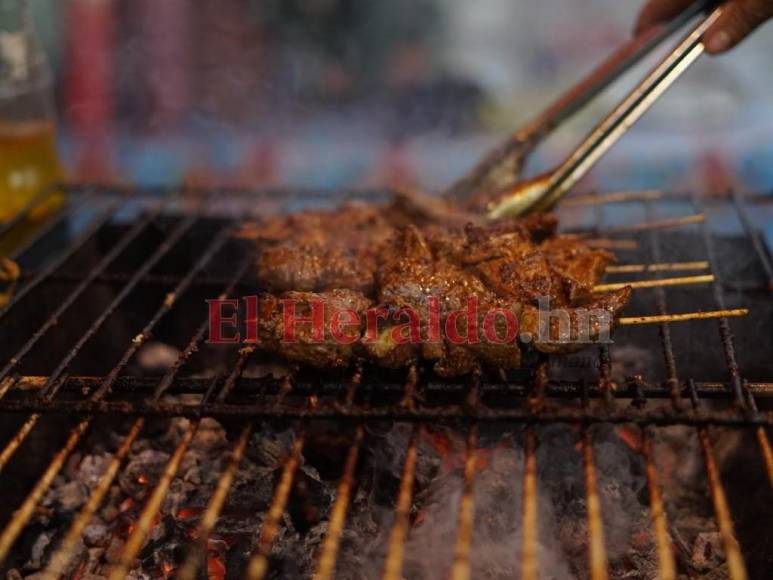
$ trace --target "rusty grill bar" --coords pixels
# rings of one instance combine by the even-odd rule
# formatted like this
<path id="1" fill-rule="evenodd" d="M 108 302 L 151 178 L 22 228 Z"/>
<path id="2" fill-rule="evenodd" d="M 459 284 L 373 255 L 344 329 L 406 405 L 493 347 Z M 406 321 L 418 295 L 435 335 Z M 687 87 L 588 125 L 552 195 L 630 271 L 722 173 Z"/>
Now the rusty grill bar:
<path id="1" fill-rule="evenodd" d="M 512 549 L 520 554 L 522 578 L 539 578 L 538 533 L 537 424 L 564 422 L 578 427 L 586 496 L 589 576 L 595 580 L 609 577 L 594 450 L 593 425 L 602 423 L 638 425 L 660 578 L 675 578 L 677 569 L 652 441 L 657 425 L 695 425 L 706 470 L 706 480 L 725 551 L 730 579 L 748 577 L 708 431 L 718 426 L 752 430 L 771 486 L 773 482 L 773 457 L 767 431 L 773 424 L 773 412 L 759 402 L 773 395 L 773 376 L 753 381 L 744 380 L 730 321 L 722 317 L 717 324 L 728 374 L 709 381 L 681 377 L 670 323 L 659 323 L 659 347 L 666 378 L 649 382 L 639 377 L 618 385 L 610 378 L 613 359 L 608 346 L 600 347 L 596 381 L 552 379 L 549 362 L 543 355 L 527 378 L 474 376 L 463 382 L 436 382 L 416 368 L 409 369 L 401 381 L 384 380 L 371 368 L 359 366 L 345 382 L 334 378 L 311 379 L 293 371 L 281 380 L 244 377 L 243 372 L 258 350 L 253 346 L 239 349 L 228 373 L 210 378 L 180 376 L 206 339 L 207 319 L 203 319 L 171 368 L 159 379 L 125 374 L 132 359 L 192 288 L 219 287 L 222 299 L 252 286 L 247 278 L 251 264 L 249 253 L 241 252 L 231 276 L 209 277 L 207 267 L 221 255 L 230 258 L 231 236 L 242 216 L 256 214 L 261 203 L 282 210 L 319 198 L 308 192 L 296 194 L 242 191 L 148 190 L 71 186 L 69 207 L 49 219 L 10 257 L 18 261 L 84 210 L 97 207 L 88 225 L 37 270 L 25 272 L 16 292 L 0 313 L 0 325 L 22 308 L 26 299 L 45 284 L 62 284 L 67 294 L 8 360 L 0 361 L 0 412 L 26 419 L 0 452 L 0 475 L 37 426 L 48 416 L 65 414 L 80 418 L 16 512 L 0 531 L 0 561 L 5 561 L 47 490 L 96 418 L 106 414 L 137 416 L 88 499 L 61 539 L 42 577 L 58 578 L 71 562 L 79 537 L 104 500 L 148 418 L 182 416 L 192 419 L 146 503 L 110 577 L 124 578 L 143 546 L 203 417 L 227 419 L 239 425 L 232 449 L 178 575 L 183 578 L 196 578 L 206 557 L 206 543 L 222 513 L 251 435 L 260 431 L 261 420 L 293 422 L 295 432 L 245 573 L 251 580 L 267 577 L 270 554 L 282 523 L 312 420 L 338 420 L 351 423 L 351 439 L 330 514 L 328 529 L 316 557 L 315 579 L 334 578 L 368 420 L 412 422 L 384 561 L 376 564 L 387 579 L 403 578 L 404 548 L 409 532 L 418 443 L 425 429 L 438 422 L 462 426 L 466 436 L 463 480 L 450 578 L 470 579 L 479 429 L 486 422 L 524 425 L 523 473 L 522 488 L 522 541 Z M 712 274 L 710 289 L 716 309 L 726 310 L 726 284 L 704 204 L 696 195 L 610 196 L 570 207 L 587 205 L 594 214 L 594 234 L 640 233 L 651 250 L 640 265 L 620 272 L 644 272 L 657 279 L 668 277 L 669 267 L 646 267 L 672 261 L 662 250 L 661 227 L 697 226 L 705 253 L 699 259 L 683 262 Z M 131 295 L 142 285 L 169 288 L 149 319 L 141 323 L 118 361 L 104 377 L 72 374 L 71 363 Z M 93 319 L 50 373 L 38 375 L 23 372 L 25 361 L 87 290 L 99 284 L 119 285 L 108 306 Z M 179 276 L 155 272 L 156 266 L 207 218 L 219 223 L 188 270 Z M 768 300 L 773 289 L 773 267 L 745 207 L 748 201 L 771 204 L 773 195 L 727 196 L 764 275 Z M 83 275 L 68 271 L 68 263 L 108 225 L 117 221 L 128 206 L 134 212 L 113 244 Z M 174 222 L 134 272 L 113 272 L 110 265 L 162 218 Z M 639 224 L 604 227 L 604 203 L 621 203 L 641 208 Z M 689 205 L 694 216 L 658 218 L 655 207 L 667 200 Z M 643 290 L 655 297 L 648 315 L 670 313 L 666 290 L 659 286 Z M 421 397 L 426 391 L 460 397 L 454 404 L 426 406 Z M 398 395 L 396 403 L 371 404 L 374 392 Z M 167 394 L 196 394 L 196 403 L 164 401 Z M 0 229 L 1 236 L 24 224 L 24 213 Z M 509 405 L 488 404 L 487 396 L 507 397 Z M 708 401 L 725 404 L 720 408 L 705 408 Z M 338 201 L 358 195 L 342 193 Z"/>

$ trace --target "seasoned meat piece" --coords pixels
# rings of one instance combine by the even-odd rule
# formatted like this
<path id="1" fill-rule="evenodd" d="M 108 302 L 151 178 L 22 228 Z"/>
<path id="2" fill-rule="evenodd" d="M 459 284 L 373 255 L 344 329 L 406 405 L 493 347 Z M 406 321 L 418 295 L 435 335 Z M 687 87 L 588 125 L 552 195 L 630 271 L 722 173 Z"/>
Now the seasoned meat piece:
<path id="1" fill-rule="evenodd" d="M 380 205 L 351 202 L 333 210 L 308 210 L 279 217 L 274 217 L 253 225 L 244 234 L 260 242 L 279 242 L 293 240 L 299 243 L 311 244 L 315 243 L 324 244 L 335 240 L 351 242 L 356 242 L 357 232 L 378 233 L 379 229 L 388 228 L 387 235 L 391 235 L 392 226 L 384 214 Z"/>
<path id="2" fill-rule="evenodd" d="M 366 352 L 394 366 L 402 366 L 419 358 L 435 362 L 434 369 L 440 375 L 453 376 L 468 373 L 481 362 L 488 365 L 512 368 L 520 366 L 521 354 L 516 344 L 498 345 L 487 343 L 480 335 L 487 313 L 496 310 L 506 310 L 512 313 L 513 320 L 517 320 L 521 302 L 499 297 L 476 275 L 457 261 L 451 260 L 447 254 L 434 255 L 431 243 L 416 227 L 408 226 L 399 238 L 394 254 L 381 265 L 378 281 L 379 290 L 377 296 L 379 303 L 391 309 L 410 309 L 419 314 L 421 339 L 418 344 L 396 344 L 391 339 L 390 327 L 384 330 L 377 341 L 364 345 Z M 430 328 L 430 302 L 433 298 L 437 303 L 438 326 L 442 331 L 440 340 L 432 340 Z M 451 323 L 456 337 L 465 341 L 459 345 L 447 335 L 449 316 L 455 316 Z M 477 333 L 477 341 L 471 333 Z"/>
<path id="3" fill-rule="evenodd" d="M 469 243 L 463 261 L 467 264 L 473 265 L 481 277 L 501 295 L 521 298 L 526 302 L 532 302 L 542 296 L 551 296 L 555 305 L 569 306 L 592 297 L 592 288 L 603 275 L 606 268 L 614 259 L 613 255 L 603 250 L 593 249 L 584 244 L 579 236 L 563 235 L 551 235 L 545 238 L 540 237 L 540 244 L 535 244 L 529 230 L 524 231 L 522 224 L 505 225 L 499 224 L 486 228 L 467 228 Z"/>
<path id="4" fill-rule="evenodd" d="M 517 233 L 532 242 L 538 243 L 556 234 L 558 222 L 554 214 L 532 214 L 522 218 L 511 218 L 502 220 L 482 226 L 476 226 L 472 224 L 465 224 L 467 236 L 471 243 L 479 243 L 503 235 Z"/>
<path id="5" fill-rule="evenodd" d="M 312 243 L 306 244 L 289 241 L 259 252 L 257 266 L 259 280 L 270 290 L 280 291 L 292 289 L 302 291 L 325 290 L 335 288 L 347 288 L 368 293 L 372 293 L 374 273 L 376 269 L 378 244 L 367 245 L 358 247 L 348 247 L 344 245 Z"/>
<path id="6" fill-rule="evenodd" d="M 369 307 L 371 302 L 359 292 L 343 289 L 323 293 L 287 292 L 278 297 L 267 294 L 261 295 L 259 301 L 259 339 L 263 347 L 279 354 L 287 360 L 323 368 L 348 366 L 359 346 L 362 330 L 359 324 L 350 324 L 349 312 L 361 313 Z M 315 307 L 322 315 L 315 321 Z M 301 322 L 304 317 L 313 322 Z"/>
<path id="7" fill-rule="evenodd" d="M 578 236 L 563 235 L 547 239 L 539 246 L 539 250 L 543 252 L 552 270 L 562 278 L 569 300 L 573 303 L 579 300 L 591 298 L 593 286 L 597 284 L 608 266 L 615 261 L 615 256 L 604 250 L 591 248 L 585 245 Z"/>
<path id="8" fill-rule="evenodd" d="M 257 227 L 254 236 L 258 241 L 257 269 L 259 282 L 272 291 L 294 290 L 305 291 L 317 291 L 338 288 L 347 288 L 370 293 L 373 287 L 373 275 L 377 267 L 377 260 L 384 246 L 395 230 L 378 207 L 348 204 L 336 212 L 316 211 L 290 215 L 285 218 Z"/>
<path id="9" fill-rule="evenodd" d="M 530 302 L 541 296 L 555 296 L 555 277 L 543 253 L 520 230 L 504 231 L 499 229 L 487 231 L 488 238 L 480 227 L 467 232 L 469 240 L 467 250 L 462 257 L 463 263 L 473 268 L 475 274 L 500 296 L 525 302 Z"/>
<path id="10" fill-rule="evenodd" d="M 604 295 L 583 305 L 570 308 L 560 308 L 549 313 L 543 313 L 541 319 L 539 310 L 533 306 L 525 306 L 521 320 L 521 335 L 527 334 L 537 350 L 547 353 L 570 353 L 583 349 L 590 343 L 603 342 L 609 339 L 609 335 L 621 311 L 630 299 L 631 287 L 627 287 Z"/>

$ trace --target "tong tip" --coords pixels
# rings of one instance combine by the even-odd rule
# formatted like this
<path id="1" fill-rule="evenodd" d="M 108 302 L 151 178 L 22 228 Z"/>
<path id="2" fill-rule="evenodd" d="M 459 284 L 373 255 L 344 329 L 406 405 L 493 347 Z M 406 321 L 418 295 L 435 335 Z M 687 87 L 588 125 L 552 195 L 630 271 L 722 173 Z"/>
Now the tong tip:
<path id="1" fill-rule="evenodd" d="M 548 209 L 539 207 L 540 202 L 545 199 L 551 174 L 545 174 L 517 183 L 494 197 L 486 206 L 488 219 L 495 220 L 507 217 L 519 217 L 534 211 Z"/>

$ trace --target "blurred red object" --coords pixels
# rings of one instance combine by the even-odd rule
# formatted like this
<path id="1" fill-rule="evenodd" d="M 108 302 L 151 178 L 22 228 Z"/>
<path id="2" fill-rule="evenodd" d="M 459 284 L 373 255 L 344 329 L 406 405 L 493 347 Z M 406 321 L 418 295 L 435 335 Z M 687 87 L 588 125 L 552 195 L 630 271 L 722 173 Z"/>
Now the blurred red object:
<path id="1" fill-rule="evenodd" d="M 143 67 L 150 93 L 152 110 L 148 122 L 148 127 L 152 130 L 164 132 L 177 129 L 189 105 L 190 79 L 189 12 L 194 9 L 189 0 L 140 0 L 139 5 L 141 13 L 141 29 L 147 52 L 147 57 Z"/>
<path id="2" fill-rule="evenodd" d="M 244 157 L 237 170 L 233 185 L 237 187 L 261 187 L 274 186 L 278 184 L 279 173 L 277 169 L 280 156 L 277 152 L 277 145 L 272 141 L 252 143 L 248 146 Z"/>
<path id="3" fill-rule="evenodd" d="M 723 194 L 733 189 L 736 184 L 735 173 L 727 161 L 727 153 L 716 149 L 709 149 L 702 154 L 699 158 L 696 169 L 698 174 L 696 182 L 700 184 L 699 190 L 712 193 Z"/>
<path id="4" fill-rule="evenodd" d="M 65 115 L 76 141 L 76 178 L 83 179 L 99 180 L 110 176 L 109 134 L 113 120 L 112 77 L 113 54 L 115 41 L 114 0 L 69 0 L 66 15 L 66 59 L 67 65 L 65 83 Z"/>

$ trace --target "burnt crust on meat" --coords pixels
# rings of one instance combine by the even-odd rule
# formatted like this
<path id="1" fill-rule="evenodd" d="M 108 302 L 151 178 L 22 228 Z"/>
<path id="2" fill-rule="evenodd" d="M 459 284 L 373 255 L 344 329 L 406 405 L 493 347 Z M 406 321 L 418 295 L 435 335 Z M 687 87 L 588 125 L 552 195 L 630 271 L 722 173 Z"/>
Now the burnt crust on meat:
<path id="1" fill-rule="evenodd" d="M 400 368 L 425 360 L 442 376 L 466 375 L 480 365 L 507 369 L 521 366 L 522 349 L 533 348 L 546 353 L 571 352 L 603 339 L 630 298 L 630 288 L 604 294 L 593 293 L 593 289 L 614 257 L 604 250 L 590 248 L 580 237 L 556 234 L 556 217 L 541 214 L 484 225 L 459 219 L 437 220 L 439 210 L 403 197 L 386 206 L 348 204 L 335 211 L 308 211 L 256 226 L 258 279 L 269 292 L 261 300 L 260 337 L 264 347 L 291 361 L 318 367 L 346 367 L 356 358 L 364 358 L 385 367 Z M 450 314 L 465 309 L 471 297 L 477 303 L 477 328 L 481 328 L 485 314 L 494 310 L 509 313 L 520 323 L 519 337 L 529 338 L 528 345 L 516 338 L 506 345 L 485 340 L 460 344 L 444 336 L 439 340 L 430 340 L 427 316 L 420 316 L 419 341 L 396 341 L 395 331 L 404 321 L 397 315 L 408 309 L 425 314 L 433 297 L 439 304 L 440 325 L 444 328 Z M 307 315 L 314 300 L 327 303 L 326 323 L 342 309 L 362 313 L 374 307 L 389 314 L 372 337 L 363 324 L 356 328 L 351 341 L 343 344 L 326 335 L 321 341 L 311 336 L 309 328 L 299 324 L 296 342 L 283 341 L 282 300 L 292 299 L 299 312 Z M 550 309 L 559 309 L 566 314 L 546 319 L 540 316 L 540 302 L 548 299 Z M 456 329 L 463 337 L 470 331 L 467 318 L 457 320 Z M 497 332 L 505 331 L 502 319 L 497 319 Z"/>

